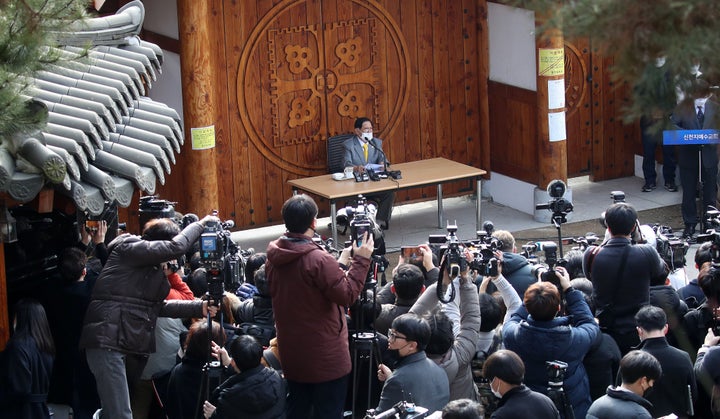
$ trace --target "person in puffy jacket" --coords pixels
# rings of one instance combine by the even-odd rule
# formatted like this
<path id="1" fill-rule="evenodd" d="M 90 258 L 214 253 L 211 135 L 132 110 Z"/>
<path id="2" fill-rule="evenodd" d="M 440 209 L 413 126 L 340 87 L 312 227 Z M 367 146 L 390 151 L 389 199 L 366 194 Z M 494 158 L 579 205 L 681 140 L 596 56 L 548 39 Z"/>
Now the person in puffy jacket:
<path id="1" fill-rule="evenodd" d="M 206 316 L 209 311 L 214 316 L 218 308 L 208 305 L 208 301 L 166 300 L 171 287 L 163 269 L 163 264 L 184 254 L 199 238 L 207 223 L 220 223 L 216 216 L 207 216 L 200 221 L 194 222 L 181 231 L 173 220 L 166 218 L 153 219 L 146 223 L 141 236 L 123 234 L 117 237 L 108 245 L 109 257 L 94 287 L 86 314 L 79 346 L 85 349 L 89 367 L 95 377 L 102 408 L 101 418 L 132 419 L 128 386 L 128 382 L 134 382 L 140 375 L 147 360 L 147 355 L 155 351 L 155 323 L 158 316 L 182 318 Z"/>

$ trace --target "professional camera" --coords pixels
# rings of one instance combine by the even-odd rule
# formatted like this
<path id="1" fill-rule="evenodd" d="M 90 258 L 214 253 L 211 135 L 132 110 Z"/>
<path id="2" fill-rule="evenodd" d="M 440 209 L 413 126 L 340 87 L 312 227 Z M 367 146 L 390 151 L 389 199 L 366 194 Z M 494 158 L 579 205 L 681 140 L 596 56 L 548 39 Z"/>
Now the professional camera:
<path id="1" fill-rule="evenodd" d="M 685 256 L 689 247 L 688 243 L 680 238 L 674 235 L 672 227 L 656 224 L 652 227 L 656 238 L 656 249 L 672 272 L 685 266 L 686 262 Z"/>
<path id="2" fill-rule="evenodd" d="M 553 402 L 558 410 L 561 414 L 561 416 L 567 419 L 574 419 L 574 413 L 572 409 L 572 406 L 567 399 L 563 388 L 565 375 L 566 375 L 568 364 L 562 361 L 555 360 L 545 362 L 548 379 L 548 383 L 547 394 Z"/>
<path id="3" fill-rule="evenodd" d="M 586 236 L 563 238 L 563 244 L 572 244 L 577 245 L 572 247 L 572 250 L 579 250 L 584 252 L 587 248 L 597 243 L 599 238 L 594 232 L 589 232 L 584 235 Z"/>
<path id="4" fill-rule="evenodd" d="M 553 222 L 559 224 L 565 223 L 567 214 L 573 211 L 573 204 L 564 197 L 567 187 L 563 181 L 559 180 L 552 180 L 547 187 L 547 192 L 551 199 L 547 204 L 540 204 L 536 205 L 536 209 L 547 209 L 553 213 Z"/>
<path id="5" fill-rule="evenodd" d="M 537 242 L 535 247 L 537 251 L 541 251 L 544 252 L 544 263 L 538 263 L 532 266 L 531 271 L 532 275 L 539 278 L 542 281 L 549 282 L 555 285 L 560 290 L 562 290 L 559 280 L 556 275 L 555 266 L 564 266 L 565 260 L 557 258 L 558 250 L 558 245 L 551 241 L 544 241 L 542 242 Z"/>
<path id="6" fill-rule="evenodd" d="M 336 222 L 340 225 L 349 225 L 352 239 L 358 246 L 362 246 L 362 237 L 365 232 L 372 236 L 375 243 L 374 248 L 374 254 L 385 254 L 385 248 L 382 231 L 377 223 L 375 219 L 377 210 L 375 205 L 367 201 L 362 195 L 358 195 L 357 206 L 355 207 L 348 206 L 338 211 L 336 218 Z"/>
<path id="7" fill-rule="evenodd" d="M 251 250 L 243 251 L 231 238 L 230 229 L 235 225 L 231 219 L 223 222 L 207 222 L 199 240 L 200 260 L 200 266 L 206 270 L 207 276 L 208 294 L 216 301 L 221 301 L 223 294 L 226 289 L 234 292 L 244 281 L 244 266 L 247 259 L 253 252 Z"/>
<path id="8" fill-rule="evenodd" d="M 483 225 L 484 230 L 475 232 L 477 239 L 464 242 L 457 237 L 457 224 L 447 224 L 447 235 L 430 235 L 428 241 L 431 248 L 437 251 L 438 256 L 441 260 L 445 256 L 446 269 L 452 278 L 469 268 L 484 276 L 498 276 L 498 262 L 493 253 L 502 246 L 497 238 L 491 236 L 494 226 L 491 221 L 486 221 Z M 465 248 L 472 254 L 473 258 L 469 263 L 464 254 Z"/>
<path id="9" fill-rule="evenodd" d="M 365 419 L 387 419 L 391 418 L 408 419 L 421 418 L 425 417 L 430 413 L 427 409 L 405 401 L 400 401 L 386 411 L 382 412 L 377 412 L 373 409 L 369 409 L 366 413 Z"/>

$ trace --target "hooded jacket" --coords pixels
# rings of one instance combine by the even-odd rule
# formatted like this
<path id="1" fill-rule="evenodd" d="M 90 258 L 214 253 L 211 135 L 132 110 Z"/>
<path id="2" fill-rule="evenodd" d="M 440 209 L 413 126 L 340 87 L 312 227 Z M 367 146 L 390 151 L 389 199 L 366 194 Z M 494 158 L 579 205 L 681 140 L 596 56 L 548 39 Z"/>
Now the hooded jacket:
<path id="1" fill-rule="evenodd" d="M 357 300 L 364 285 L 371 259 L 357 255 L 353 257 L 349 270 L 345 272 L 332 256 L 303 234 L 287 233 L 288 234 L 270 243 L 267 252 L 266 270 L 275 318 L 277 338 L 284 375 L 289 380 L 306 383 L 321 383 L 341 378 L 350 372 L 351 366 L 345 308 Z"/>
<path id="2" fill-rule="evenodd" d="M 117 237 L 108 245 L 109 255 L 108 260 L 95 284 L 84 322 L 80 343 L 80 348 L 104 348 L 132 354 L 149 354 L 155 352 L 155 324 L 158 316 L 182 318 L 189 317 L 202 317 L 202 301 L 165 300 L 170 290 L 170 285 L 160 264 L 178 257 L 186 252 L 200 236 L 204 227 L 200 222 L 195 222 L 187 227 L 171 240 L 144 240 L 139 236 L 124 234 Z"/>

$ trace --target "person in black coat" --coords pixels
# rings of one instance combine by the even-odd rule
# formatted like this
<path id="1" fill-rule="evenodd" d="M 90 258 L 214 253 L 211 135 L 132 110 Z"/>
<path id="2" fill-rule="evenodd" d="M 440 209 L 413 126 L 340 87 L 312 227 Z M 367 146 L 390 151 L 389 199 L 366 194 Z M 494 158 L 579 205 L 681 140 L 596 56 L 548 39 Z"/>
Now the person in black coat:
<path id="1" fill-rule="evenodd" d="M 525 369 L 522 359 L 512 351 L 503 349 L 495 352 L 487 358 L 483 366 L 483 377 L 489 381 L 491 390 L 496 397 L 500 398 L 497 408 L 491 415 L 491 419 L 518 418 L 533 419 L 541 419 L 560 418 L 559 412 L 553 402 L 548 396 L 531 390 L 523 384 Z"/>
<path id="2" fill-rule="evenodd" d="M 209 376 L 203 372 L 203 367 L 212 360 L 211 354 L 210 341 L 214 342 L 219 345 L 224 345 L 226 340 L 224 330 L 219 323 L 213 321 L 211 339 L 209 339 L 207 320 L 193 322 L 190 328 L 184 346 L 184 352 L 181 362 L 172 369 L 167 390 L 167 401 L 165 405 L 167 416 L 171 419 L 197 418 L 202 410 L 202 402 L 199 398 L 207 389 L 207 385 L 214 386 L 218 384 L 217 379 L 209 380 Z"/>
<path id="3" fill-rule="evenodd" d="M 612 237 L 600 246 L 590 246 L 584 254 L 583 267 L 586 277 L 593 282 L 593 297 L 596 307 L 595 317 L 599 320 L 601 331 L 613 336 L 623 355 L 640 342 L 635 327 L 634 316 L 639 307 L 649 303 L 650 293 L 650 283 L 653 278 L 667 278 L 667 267 L 655 248 L 647 244 L 632 244 L 631 236 L 637 227 L 637 211 L 628 203 L 615 203 L 609 207 L 605 213 L 605 221 Z"/>
<path id="4" fill-rule="evenodd" d="M 14 333 L 8 342 L 6 348 L 0 355 L 0 418 L 27 419 L 50 418 L 50 413 L 47 403 L 47 395 L 49 388 L 55 350 L 54 344 L 45 312 L 41 304 L 35 300 L 25 299 L 20 301 L 15 305 Z"/>
<path id="5" fill-rule="evenodd" d="M 622 358 L 620 365 L 620 375 L 622 383 L 619 387 L 608 387 L 607 394 L 594 402 L 587 413 L 586 418 L 591 419 L 609 419 L 626 418 L 649 419 L 653 418 L 649 411 L 653 405 L 643 397 L 652 389 L 654 383 L 662 376 L 662 368 L 656 358 L 644 351 L 632 350 Z"/>
<path id="6" fill-rule="evenodd" d="M 258 418 L 269 419 L 285 417 L 286 384 L 275 370 L 261 365 L 263 347 L 254 337 L 247 335 L 241 335 L 230 343 L 226 351 L 218 345 L 213 345 L 213 353 L 220 359 L 224 366 L 231 366 L 234 374 L 214 390 L 209 400 L 204 401 L 203 411 L 205 418 L 219 419 L 224 418 Z"/>
<path id="7" fill-rule="evenodd" d="M 659 417 L 666 416 L 672 413 L 679 417 L 687 417 L 692 410 L 692 402 L 697 396 L 696 382 L 692 363 L 687 353 L 669 345 L 665 337 L 668 331 L 668 325 L 665 313 L 661 308 L 649 305 L 641 308 L 635 317 L 641 342 L 639 349 L 653 355 L 661 365 L 662 375 L 655 382 L 654 391 L 645 397 L 654 406 L 649 410 L 653 417 Z"/>

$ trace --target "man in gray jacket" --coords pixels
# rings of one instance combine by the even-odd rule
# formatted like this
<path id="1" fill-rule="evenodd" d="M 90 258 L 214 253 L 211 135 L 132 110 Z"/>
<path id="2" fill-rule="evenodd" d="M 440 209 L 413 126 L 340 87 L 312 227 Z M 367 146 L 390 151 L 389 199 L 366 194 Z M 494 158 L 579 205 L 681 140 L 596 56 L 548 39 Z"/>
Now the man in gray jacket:
<path id="1" fill-rule="evenodd" d="M 392 327 L 388 332 L 388 349 L 397 351 L 400 358 L 397 364 L 397 368 L 393 371 L 383 364 L 378 365 L 378 379 L 385 382 L 376 412 L 383 412 L 391 408 L 397 403 L 403 401 L 408 401 L 432 411 L 440 410 L 449 402 L 449 387 L 447 375 L 436 363 L 427 358 L 424 350 L 430 338 L 430 327 L 426 320 L 415 314 L 407 313 L 396 318 L 392 323 Z"/>
<path id="2" fill-rule="evenodd" d="M 88 364 L 95 377 L 102 408 L 102 418 L 132 419 L 128 385 L 140 376 L 149 355 L 155 351 L 155 323 L 158 316 L 182 318 L 206 316 L 209 310 L 214 317 L 217 308 L 208 306 L 208 301 L 165 300 L 170 290 L 170 285 L 161 265 L 186 253 L 202 233 L 207 222 L 220 222 L 217 217 L 207 216 L 201 220 L 190 224 L 182 232 L 174 221 L 164 218 L 150 220 L 145 226 L 141 237 L 129 234 L 120 235 L 108 245 L 109 257 L 93 289 L 80 340 L 80 347 L 86 349 Z"/>

